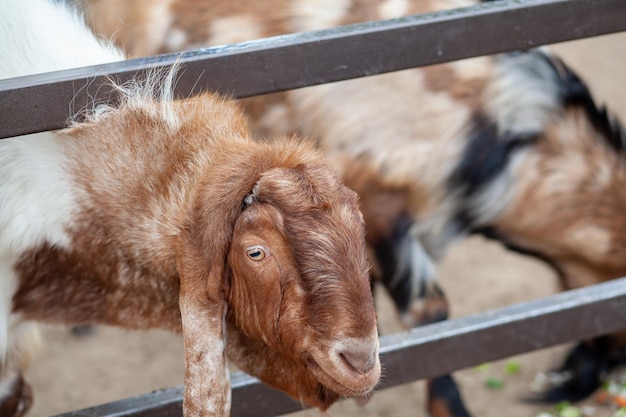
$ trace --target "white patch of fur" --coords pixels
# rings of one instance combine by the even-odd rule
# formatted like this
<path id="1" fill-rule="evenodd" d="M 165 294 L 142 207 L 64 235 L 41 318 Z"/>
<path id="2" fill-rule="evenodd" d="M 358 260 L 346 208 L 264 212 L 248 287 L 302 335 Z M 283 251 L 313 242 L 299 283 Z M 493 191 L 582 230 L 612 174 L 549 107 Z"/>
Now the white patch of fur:
<path id="1" fill-rule="evenodd" d="M 63 247 L 69 246 L 70 240 L 66 230 L 76 206 L 75 199 L 68 174 L 62 169 L 65 159 L 55 134 L 50 132 L 45 132 L 26 136 L 1 140 L 0 145 L 0 208 L 0 254 L 10 254 L 14 256 L 22 251 L 47 241 L 51 244 Z"/>
<path id="2" fill-rule="evenodd" d="M 117 61 L 122 60 L 124 55 L 109 44 L 102 42 L 95 37 L 77 13 L 72 11 L 62 4 L 43 0 L 16 1 L 12 0 L 0 0 L 0 70 L 0 79 Z"/>
<path id="3" fill-rule="evenodd" d="M 557 75 L 546 60 L 537 51 L 532 53 L 504 54 L 497 57 L 494 80 L 489 86 L 487 93 L 487 111 L 498 125 L 501 133 L 531 133 L 543 131 L 548 121 L 558 110 L 560 106 L 559 81 Z"/>
<path id="4" fill-rule="evenodd" d="M 420 286 L 419 282 L 434 283 L 437 281 L 437 275 L 435 266 L 433 261 L 420 242 L 411 232 L 410 240 L 409 253 L 407 254 L 412 264 L 412 269 L 413 273 L 412 280 L 414 284 L 412 286 L 412 299 L 417 298 Z"/>
<path id="5" fill-rule="evenodd" d="M 411 265 L 411 293 L 410 297 L 411 303 L 410 307 L 407 312 L 401 315 L 400 319 L 407 328 L 411 328 L 416 326 L 414 312 L 424 310 L 425 298 L 419 295 L 422 287 L 433 288 L 437 285 L 437 270 L 431 256 L 422 245 L 420 240 L 416 237 L 418 230 L 414 225 L 407 239 L 409 239 L 409 245 L 402 245 L 403 248 L 409 248 L 401 255 L 403 259 L 408 256 L 408 260 L 402 260 L 398 262 L 398 266 L 405 265 L 409 261 Z M 396 271 L 391 283 L 400 280 L 399 271 Z"/>
<path id="6" fill-rule="evenodd" d="M 418 230 L 414 227 L 412 231 L 405 238 L 406 242 L 402 242 L 400 245 L 401 250 L 398 255 L 397 269 L 389 284 L 389 288 L 393 289 L 401 282 L 402 278 L 406 273 L 406 269 L 410 267 L 411 275 L 411 299 L 417 299 L 421 287 L 420 283 L 432 283 L 436 282 L 436 268 L 430 256 L 426 251 L 417 237 Z"/>
<path id="7" fill-rule="evenodd" d="M 515 181 L 513 172 L 516 165 L 515 161 L 520 161 L 523 157 L 524 151 L 519 151 L 513 158 L 506 170 L 493 180 L 470 200 L 468 204 L 468 208 L 474 221 L 476 226 L 488 223 L 498 217 L 508 207 L 509 207 L 514 195 L 514 189 Z"/>
<path id="8" fill-rule="evenodd" d="M 387 0 L 381 4 L 380 3 L 379 9 L 380 19 L 388 19 L 397 18 L 406 15 L 409 7 L 409 0 Z"/>
<path id="9" fill-rule="evenodd" d="M 293 29 L 294 32 L 300 32 L 324 29 L 338 26 L 340 22 L 348 12 L 351 4 L 351 0 L 297 0 L 292 3 Z"/>
<path id="10" fill-rule="evenodd" d="M 258 19 L 251 15 L 236 15 L 226 17 L 218 18 L 212 21 L 210 27 L 210 37 L 208 41 L 210 45 L 224 45 L 257 39 L 263 37 L 262 27 Z"/>

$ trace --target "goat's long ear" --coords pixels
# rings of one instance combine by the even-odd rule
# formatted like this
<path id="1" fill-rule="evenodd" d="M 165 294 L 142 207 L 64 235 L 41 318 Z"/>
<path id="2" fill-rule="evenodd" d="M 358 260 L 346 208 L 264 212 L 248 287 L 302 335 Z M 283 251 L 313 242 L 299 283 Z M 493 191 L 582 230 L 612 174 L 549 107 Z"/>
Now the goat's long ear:
<path id="1" fill-rule="evenodd" d="M 180 278 L 180 294 L 179 303 L 181 312 L 185 370 L 184 383 L 183 415 L 196 417 L 208 415 L 228 416 L 230 412 L 230 383 L 225 354 L 225 334 L 224 321 L 227 310 L 226 302 L 221 292 L 222 280 L 216 277 L 223 273 L 223 266 L 214 268 L 204 264 L 202 255 L 197 249 L 190 236 L 185 236 L 179 252 L 178 263 Z"/>
<path id="2" fill-rule="evenodd" d="M 179 303 L 181 312 L 185 370 L 184 385 L 183 415 L 196 417 L 209 415 L 226 416 L 230 415 L 230 383 L 225 354 L 225 333 L 224 322 L 227 309 L 226 302 L 217 287 L 221 286 L 221 282 L 216 282 L 214 274 L 219 274 L 223 268 L 205 270 L 203 267 L 200 256 L 191 245 L 184 245 L 185 253 L 179 257 L 178 263 L 181 287 Z"/>
<path id="3" fill-rule="evenodd" d="M 178 250 L 178 267 L 180 278 L 180 306 L 185 354 L 185 390 L 183 406 L 186 416 L 228 415 L 230 406 L 230 384 L 225 355 L 225 331 L 224 322 L 227 309 L 227 299 L 228 283 L 226 279 L 225 265 L 235 223 L 259 176 L 258 163 L 254 161 L 254 156 L 242 150 L 232 155 L 221 157 L 207 173 L 196 194 L 193 211 L 181 233 Z"/>
<path id="4" fill-rule="evenodd" d="M 185 352 L 185 387 L 183 401 L 183 415 L 188 416 L 230 416 L 230 381 L 225 354 L 225 338 L 224 317 L 226 313 L 226 302 L 207 302 L 181 291 L 180 308 L 183 330 L 183 341 Z"/>

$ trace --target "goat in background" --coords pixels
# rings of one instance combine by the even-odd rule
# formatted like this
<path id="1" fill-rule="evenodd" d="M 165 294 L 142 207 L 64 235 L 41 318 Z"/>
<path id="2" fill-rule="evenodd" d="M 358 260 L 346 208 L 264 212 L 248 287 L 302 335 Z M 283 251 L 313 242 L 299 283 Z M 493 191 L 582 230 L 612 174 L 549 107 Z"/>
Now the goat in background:
<path id="1" fill-rule="evenodd" d="M 246 118 L 235 103 L 207 93 L 175 101 L 171 89 L 176 72 L 118 86 L 120 105 L 99 106 L 65 130 L 0 140 L 0 383 L 0 415 L 17 416 L 25 414 L 32 399 L 21 374 L 31 357 L 37 334 L 31 322 L 83 325 L 104 324 L 136 329 L 158 328 L 182 333 L 185 353 L 185 386 L 183 407 L 185 416 L 227 416 L 230 409 L 230 387 L 225 352 L 243 370 L 310 405 L 325 409 L 341 396 L 365 396 L 376 384 L 381 373 L 375 315 L 366 258 L 364 225 L 355 193 L 344 186 L 311 142 L 291 137 L 258 142 L 251 138 Z M 0 78 L 120 60 L 124 55 L 99 43 L 79 18 L 66 7 L 43 0 L 26 2 L 0 1 Z"/>
<path id="2" fill-rule="evenodd" d="M 407 326 L 445 316 L 445 303 L 433 281 L 436 272 L 430 260 L 438 261 L 452 242 L 474 232 L 498 240 L 511 249 L 545 260 L 560 274 L 564 288 L 575 288 L 626 275 L 624 230 L 626 199 L 623 187 L 626 170 L 623 127 L 595 103 L 585 83 L 560 60 L 544 49 L 473 59 L 319 86 L 243 100 L 254 129 L 258 134 L 297 132 L 317 138 L 335 167 L 342 172 L 345 182 L 359 194 L 368 230 L 367 238 L 374 265 L 373 273 L 384 280 Z M 371 1 L 288 1 L 268 2 L 159 0 L 146 1 L 141 8 L 110 0 L 84 0 L 92 28 L 122 45 L 133 57 L 234 42 L 469 5 L 475 1 L 451 0 Z M 551 387 L 544 395 L 550 400 L 583 398 L 597 388 L 603 373 L 623 357 L 625 336 L 616 334 L 581 343 L 565 362 L 563 372 L 573 375 L 564 385 Z M 435 314 L 424 315 L 424 297 L 437 300 Z"/>

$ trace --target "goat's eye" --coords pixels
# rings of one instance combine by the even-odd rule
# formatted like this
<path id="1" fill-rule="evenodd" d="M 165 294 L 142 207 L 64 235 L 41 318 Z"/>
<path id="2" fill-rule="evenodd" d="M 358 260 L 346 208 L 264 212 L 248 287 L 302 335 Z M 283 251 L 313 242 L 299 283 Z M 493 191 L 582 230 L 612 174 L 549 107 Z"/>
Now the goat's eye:
<path id="1" fill-rule="evenodd" d="M 252 260 L 257 261 L 264 259 L 268 254 L 268 250 L 262 246 L 254 246 L 246 248 L 246 253 L 248 257 Z"/>

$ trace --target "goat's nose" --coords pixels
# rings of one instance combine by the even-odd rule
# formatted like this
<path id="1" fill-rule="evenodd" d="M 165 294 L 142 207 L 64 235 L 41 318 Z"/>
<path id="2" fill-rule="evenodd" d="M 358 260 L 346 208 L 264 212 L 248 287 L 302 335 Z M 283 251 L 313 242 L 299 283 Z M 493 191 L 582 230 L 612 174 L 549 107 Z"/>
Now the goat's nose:
<path id="1" fill-rule="evenodd" d="M 348 365 L 358 372 L 363 374 L 367 373 L 373 369 L 377 360 L 377 351 L 376 346 L 371 343 L 361 342 L 359 343 L 352 343 L 341 351 L 340 355 Z"/>

